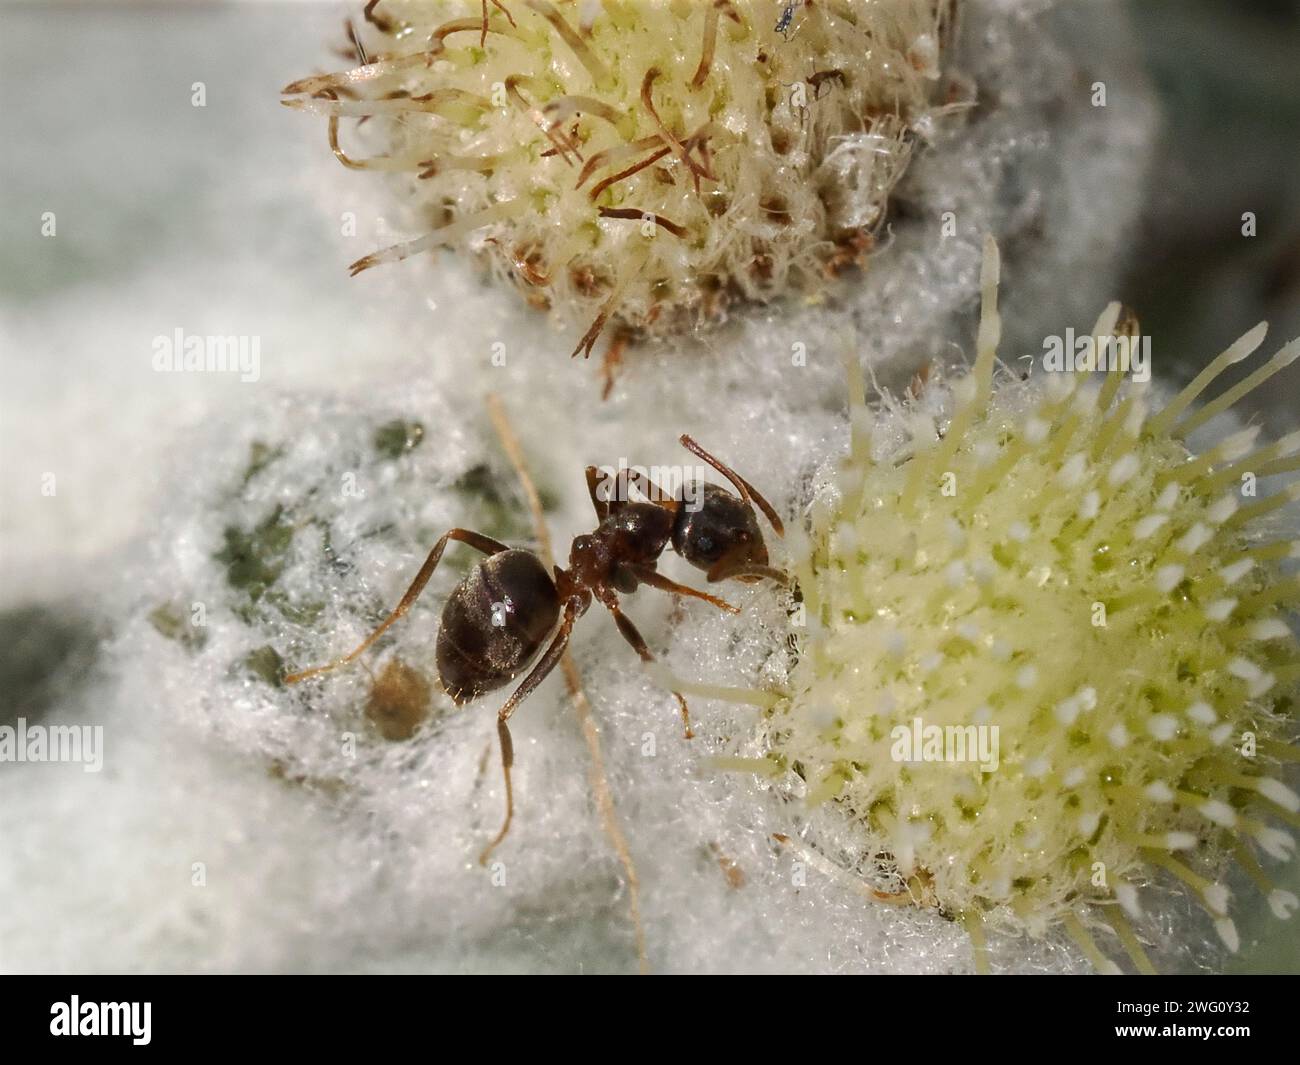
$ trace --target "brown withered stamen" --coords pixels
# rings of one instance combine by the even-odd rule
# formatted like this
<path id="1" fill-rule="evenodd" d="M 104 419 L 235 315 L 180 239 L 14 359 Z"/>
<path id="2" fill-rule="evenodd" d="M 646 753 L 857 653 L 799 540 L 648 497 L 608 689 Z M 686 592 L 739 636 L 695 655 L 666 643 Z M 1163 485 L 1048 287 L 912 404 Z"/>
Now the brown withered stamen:
<path id="1" fill-rule="evenodd" d="M 663 147 L 641 161 L 626 169 L 604 179 L 593 187 L 590 194 L 592 200 L 596 200 L 605 189 L 633 175 L 646 167 L 651 165 L 671 152 L 671 148 Z M 654 138 L 657 144 L 659 138 Z"/>
<path id="2" fill-rule="evenodd" d="M 711 181 L 718 180 L 712 173 L 696 164 L 680 141 L 672 133 L 662 121 L 654 108 L 652 96 L 652 85 L 661 73 L 657 67 L 650 67 L 643 80 L 640 94 L 642 102 L 663 139 L 693 175 L 697 194 L 699 189 L 699 181 L 701 177 Z"/>
<path id="3" fill-rule="evenodd" d="M 658 226 L 663 228 L 678 237 L 684 239 L 688 231 L 682 226 L 660 215 L 635 208 L 610 208 L 601 206 L 599 210 L 600 217 L 605 218 L 636 220 L 650 219 Z"/>
<path id="4" fill-rule="evenodd" d="M 691 90 L 697 90 L 703 86 L 707 79 L 715 51 L 717 27 L 719 15 L 718 10 L 718 4 L 714 3 L 706 10 L 705 17 L 701 57 L 696 71 L 690 83 Z"/>
<path id="5" fill-rule="evenodd" d="M 547 20 L 585 68 L 598 86 L 609 86 L 611 79 L 608 70 L 595 54 L 566 21 L 553 5 L 545 0 L 526 0 L 527 6 Z"/>
<path id="6" fill-rule="evenodd" d="M 603 119 L 612 125 L 618 128 L 625 118 L 625 114 L 617 109 L 593 97 L 577 95 L 570 95 L 551 100 L 540 110 L 549 118 L 557 122 L 574 113 L 590 114 Z"/>
<path id="7" fill-rule="evenodd" d="M 446 170 L 464 170 L 481 173 L 489 173 L 497 167 L 505 156 L 498 155 L 475 157 L 448 154 L 435 158 L 421 161 L 420 166 L 424 168 L 418 175 L 419 179 L 429 179 Z"/>
<path id="8" fill-rule="evenodd" d="M 445 38 L 455 33 L 473 31 L 481 31 L 481 46 L 485 43 L 486 35 L 490 28 L 485 21 L 473 18 L 463 18 L 448 21 L 435 29 L 430 35 L 428 60 L 431 64 L 433 58 L 446 49 Z"/>
<path id="9" fill-rule="evenodd" d="M 544 287 L 550 284 L 550 277 L 539 270 L 533 264 L 539 257 L 538 251 L 534 248 L 527 251 L 521 246 L 517 246 L 507 253 L 519 274 L 531 285 L 538 287 Z M 501 246 L 500 242 L 495 238 L 490 238 L 485 242 Z"/>
<path id="10" fill-rule="evenodd" d="M 618 329 L 612 336 L 603 356 L 601 371 L 603 383 L 601 396 L 602 400 L 607 400 L 611 394 L 618 369 L 622 363 L 626 349 L 632 337 L 631 333 L 625 329 Z"/>
<path id="11" fill-rule="evenodd" d="M 488 22 L 489 18 L 487 6 L 487 0 L 482 0 L 482 9 L 480 47 L 485 47 L 486 37 L 489 29 Z M 512 27 L 516 27 L 515 21 L 510 13 L 499 0 L 492 0 L 493 5 L 505 14 Z"/>
<path id="12" fill-rule="evenodd" d="M 381 0 L 368 0 L 364 10 L 363 17 L 380 31 L 386 34 L 390 34 L 401 25 L 386 16 L 375 14 L 375 9 Z"/>
<path id="13" fill-rule="evenodd" d="M 576 144 L 566 141 L 563 130 L 555 123 L 550 122 L 542 112 L 527 101 L 519 89 L 520 82 L 533 82 L 537 80 L 527 75 L 512 75 L 506 79 L 505 86 L 508 95 L 520 110 L 528 116 L 554 146 L 560 156 L 571 167 L 573 163 L 569 156 L 570 151 L 581 162 L 582 158 Z"/>
<path id="14" fill-rule="evenodd" d="M 315 75 L 300 79 L 284 87 L 280 92 L 284 95 L 315 94 L 329 89 L 350 92 L 357 83 L 391 75 L 409 66 L 414 66 L 425 60 L 427 52 L 400 54 L 388 53 L 375 56 L 361 66 L 345 71 L 322 75 Z"/>
<path id="15" fill-rule="evenodd" d="M 637 152 L 650 149 L 662 143 L 662 138 L 655 134 L 627 144 L 614 146 L 597 152 L 589 158 L 584 166 L 574 187 L 579 189 L 595 171 L 616 159 L 635 154 Z"/>
<path id="16" fill-rule="evenodd" d="M 742 20 L 728 0 L 714 0 L 713 5 L 706 10 L 701 58 L 695 74 L 690 84 L 691 90 L 697 90 L 702 87 L 707 79 L 716 50 L 717 31 L 719 12 L 724 9 L 728 17 L 738 24 L 743 24 Z"/>

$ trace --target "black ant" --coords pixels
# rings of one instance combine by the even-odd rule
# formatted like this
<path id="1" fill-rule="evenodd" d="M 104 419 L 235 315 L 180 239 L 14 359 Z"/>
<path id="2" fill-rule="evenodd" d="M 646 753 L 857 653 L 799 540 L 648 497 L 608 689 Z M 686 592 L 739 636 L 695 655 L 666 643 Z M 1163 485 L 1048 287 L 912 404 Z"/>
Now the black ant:
<path id="1" fill-rule="evenodd" d="M 706 572 L 709 583 L 730 579 L 752 582 L 766 578 L 787 584 L 786 575 L 768 566 L 768 554 L 754 509 L 756 503 L 778 536 L 784 536 L 783 524 L 771 505 L 744 479 L 684 434 L 680 443 L 723 475 L 740 492 L 738 497 L 719 485 L 704 482 L 697 499 L 688 503 L 682 492 L 669 497 L 644 474 L 634 474 L 647 501 L 600 497 L 601 472 L 595 467 L 585 468 L 588 490 L 599 524 L 593 532 L 573 539 L 567 569 L 555 565 L 553 577 L 535 552 L 513 548 L 474 531 L 454 527 L 438 540 L 394 611 L 354 650 L 328 664 L 287 675 L 283 680 L 290 685 L 354 661 L 411 608 L 431 578 L 449 541 L 463 542 L 489 557 L 473 566 L 444 604 L 434 652 L 441 685 L 458 706 L 509 684 L 534 661 L 549 636 L 549 646 L 497 714 L 507 802 L 505 826 L 481 857 L 482 862 L 507 833 L 513 808 L 510 773 L 514 751 L 507 721 L 520 703 L 532 693 L 563 658 L 575 622 L 596 598 L 611 614 L 622 636 L 646 663 L 655 659 L 641 634 L 621 609 L 618 594 L 631 594 L 642 584 L 673 594 L 700 599 L 733 614 L 739 610 L 723 600 L 671 580 L 656 571 L 658 560 L 669 544 L 685 561 Z M 685 696 L 675 691 L 688 740 L 693 735 Z"/>

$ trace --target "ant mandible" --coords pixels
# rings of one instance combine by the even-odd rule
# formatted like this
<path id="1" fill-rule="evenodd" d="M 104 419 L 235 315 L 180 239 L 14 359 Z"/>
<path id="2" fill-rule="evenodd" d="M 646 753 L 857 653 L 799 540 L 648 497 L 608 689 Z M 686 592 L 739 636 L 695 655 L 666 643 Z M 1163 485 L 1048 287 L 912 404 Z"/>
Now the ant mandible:
<path id="1" fill-rule="evenodd" d="M 669 497 L 647 477 L 646 502 L 599 497 L 600 470 L 586 467 L 587 487 L 599 524 L 593 532 L 573 539 L 567 569 L 555 565 L 552 577 L 534 552 L 513 548 L 474 531 L 454 527 L 439 539 L 393 612 L 353 651 L 324 665 L 287 675 L 283 682 L 293 684 L 353 662 L 410 609 L 431 578 L 449 541 L 460 541 L 488 556 L 470 570 L 445 601 L 434 654 L 441 685 L 458 706 L 509 684 L 534 661 L 549 635 L 551 639 L 543 655 L 500 709 L 497 718 L 507 805 L 504 826 L 479 858 L 482 863 L 508 832 L 513 812 L 511 774 L 514 754 L 508 719 L 563 658 L 575 622 L 596 599 L 611 613 L 620 633 L 646 663 L 655 659 L 644 639 L 620 606 L 618 594 L 632 594 L 641 584 L 674 594 L 699 599 L 733 614 L 739 610 L 723 600 L 671 580 L 657 572 L 657 561 L 668 545 L 693 566 L 706 572 L 709 583 L 730 579 L 752 582 L 765 578 L 786 584 L 786 575 L 768 565 L 768 554 L 754 509 L 756 503 L 778 536 L 784 536 L 783 523 L 766 499 L 738 474 L 683 434 L 681 444 L 724 476 L 740 492 L 738 497 L 719 485 L 704 482 L 698 505 L 689 506 L 681 493 Z M 688 739 L 692 737 L 688 705 L 682 693 L 674 691 Z"/>

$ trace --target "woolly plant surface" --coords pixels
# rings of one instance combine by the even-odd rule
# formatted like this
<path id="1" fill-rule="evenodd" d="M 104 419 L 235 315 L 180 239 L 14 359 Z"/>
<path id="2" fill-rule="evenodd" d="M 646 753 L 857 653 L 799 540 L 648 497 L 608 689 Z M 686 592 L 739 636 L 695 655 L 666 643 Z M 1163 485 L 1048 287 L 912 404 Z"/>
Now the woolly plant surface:
<path id="1" fill-rule="evenodd" d="M 682 388 L 684 341 L 633 369 L 607 404 L 584 404 L 539 338 L 538 318 L 439 253 L 348 281 L 344 265 L 365 251 L 430 229 L 400 206 L 379 220 L 364 208 L 381 176 L 344 171 L 306 130 L 286 155 L 294 116 L 256 108 L 268 84 L 311 67 L 284 47 L 338 31 L 334 14 L 275 7 L 204 11 L 205 42 L 156 20 L 122 29 L 123 48 L 145 38 L 178 85 L 204 63 L 212 95 L 240 105 L 208 108 L 204 129 L 230 163 L 197 188 L 177 181 L 165 211 L 191 242 L 123 265 L 107 208 L 80 220 L 104 249 L 81 316 L 44 301 L 5 321 L 19 394 L 30 399 L 9 412 L 11 590 L 38 575 L 97 607 L 116 635 L 98 675 L 60 709 L 108 730 L 113 773 L 57 775 L 17 767 L 2 780 L 14 845 L 4 871 L 6 951 L 14 963 L 43 968 L 636 968 L 621 870 L 592 812 L 586 755 L 559 683 L 542 688 L 516 716 L 518 821 L 503 851 L 507 883 L 491 885 L 473 859 L 499 823 L 502 802 L 492 752 L 494 702 L 453 713 L 438 697 L 409 739 L 388 739 L 368 708 L 393 659 L 427 674 L 440 605 L 466 561 L 455 554 L 403 628 L 363 666 L 310 693 L 277 687 L 269 647 L 289 664 L 311 664 L 352 645 L 399 596 L 432 540 L 452 524 L 472 525 L 524 545 L 529 534 L 499 457 L 462 482 L 497 445 L 478 415 L 485 387 L 505 396 L 536 474 L 557 505 L 547 513 L 560 546 L 592 524 L 580 472 L 586 462 L 672 462 L 679 432 L 692 432 L 793 514 L 805 478 L 844 444 L 838 338 L 846 308 L 856 321 L 863 364 L 946 354 L 946 323 L 973 293 L 982 233 L 1018 234 L 1011 328 L 1039 336 L 1045 307 L 1056 322 L 1101 299 L 1139 187 L 1151 113 L 1113 5 L 1086 4 L 1065 32 L 1041 2 L 970 0 L 954 54 L 985 100 L 915 156 L 894 197 L 907 197 L 888 248 L 854 286 L 830 286 L 826 303 L 736 317 Z M 683 742 L 671 697 L 643 674 L 615 631 L 585 618 L 574 647 L 602 729 L 612 785 L 638 868 L 651 965 L 658 971 L 765 970 L 955 971 L 971 965 L 964 930 L 929 909 L 867 905 L 854 878 L 822 866 L 795 880 L 790 808 L 763 779 L 713 771 L 710 755 L 730 755 L 754 723 L 754 709 L 695 698 L 696 740 Z M 733 686 L 786 684 L 786 611 L 769 589 L 728 588 L 740 617 L 638 595 L 628 611 L 676 674 Z M 173 328 L 225 334 L 250 314 L 263 327 L 265 379 L 260 387 L 151 373 L 140 337 Z M 140 151 L 108 153 L 104 204 L 159 171 L 130 169 L 157 148 L 157 131 L 36 108 L 15 117 L 18 142 L 75 175 L 86 135 L 101 128 Z M 120 56 L 72 25 L 20 54 L 58 54 L 91 77 L 119 77 Z M 283 552 L 266 560 L 278 574 L 255 605 L 229 581 L 241 539 Z M 998 965 L 1037 973 L 1079 968 L 1078 952 L 1051 939 L 1008 946 Z M 79 489 L 32 507 L 15 485 L 36 483 L 51 454 Z M 1123 88 L 1124 107 L 1092 108 L 1077 92 L 1083 75 L 1099 73 Z M 1195 933 L 1150 899 L 1145 902 L 1171 951 L 1198 950 Z M 375 434 L 398 421 L 424 427 L 423 442 L 396 454 L 376 450 Z M 123 99 L 146 114 L 157 92 L 158 66 L 121 81 Z M 259 48 L 214 66 L 211 38 L 247 41 L 255 18 Z M 84 430 L 89 395 L 129 414 Z M 205 641 L 184 640 L 195 600 L 209 605 Z M 165 143 L 188 144 L 193 114 L 187 99 Z M 92 558 L 105 587 L 89 590 L 69 558 Z M 245 241 L 249 217 L 289 244 Z M 506 368 L 482 369 L 496 341 L 509 351 Z M 338 235 L 341 211 L 357 212 L 359 235 Z M 381 127 L 342 128 L 345 150 Z M 955 236 L 935 239 L 946 210 L 960 220 Z M 687 583 L 700 575 L 670 558 L 664 569 Z M 192 862 L 207 864 L 207 890 L 191 886 Z M 807 346 L 808 365 L 792 370 L 793 343 Z M 240 297 L 213 305 L 214 284 Z"/>

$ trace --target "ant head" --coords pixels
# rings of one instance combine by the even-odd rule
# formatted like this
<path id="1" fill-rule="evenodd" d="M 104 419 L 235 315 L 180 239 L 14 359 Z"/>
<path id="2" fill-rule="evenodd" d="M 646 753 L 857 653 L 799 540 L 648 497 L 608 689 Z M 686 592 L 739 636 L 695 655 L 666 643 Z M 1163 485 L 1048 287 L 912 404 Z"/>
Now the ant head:
<path id="1" fill-rule="evenodd" d="M 767 565 L 768 555 L 753 507 L 745 501 L 718 485 L 707 483 L 697 486 L 693 498 L 699 502 L 695 505 L 683 504 L 677 515 L 672 534 L 674 550 L 697 568 L 708 571 L 725 558 L 728 565 L 754 564 Z"/>

